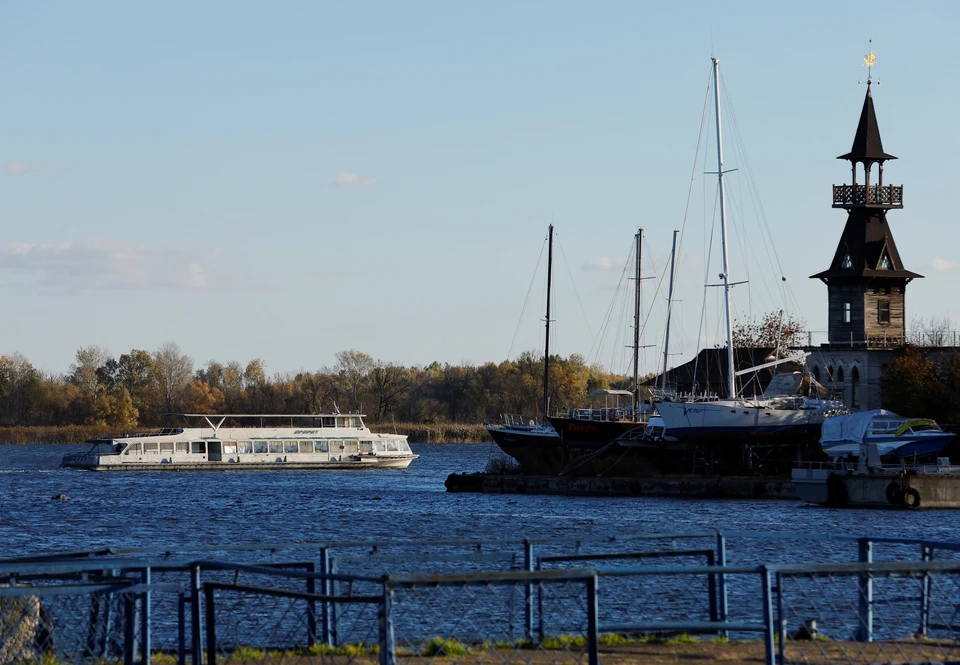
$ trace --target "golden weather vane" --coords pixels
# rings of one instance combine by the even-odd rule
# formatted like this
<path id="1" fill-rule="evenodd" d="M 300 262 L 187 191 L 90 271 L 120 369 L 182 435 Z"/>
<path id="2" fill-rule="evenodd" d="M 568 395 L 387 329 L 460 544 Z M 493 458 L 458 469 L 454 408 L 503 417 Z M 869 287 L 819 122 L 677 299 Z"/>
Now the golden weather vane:
<path id="1" fill-rule="evenodd" d="M 872 79 L 872 69 L 876 62 L 876 56 L 874 51 L 869 50 L 867 54 L 863 58 L 863 66 L 866 66 L 868 69 L 868 76 L 867 80 L 869 83 Z M 872 48 L 872 38 L 868 42 Z"/>

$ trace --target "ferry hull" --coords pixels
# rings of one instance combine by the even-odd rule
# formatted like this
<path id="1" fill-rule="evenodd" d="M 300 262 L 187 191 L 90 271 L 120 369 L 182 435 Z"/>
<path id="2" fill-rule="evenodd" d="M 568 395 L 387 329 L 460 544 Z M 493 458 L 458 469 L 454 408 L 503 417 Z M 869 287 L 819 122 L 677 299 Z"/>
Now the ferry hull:
<path id="1" fill-rule="evenodd" d="M 371 461 L 284 462 L 273 461 L 229 462 L 231 461 L 192 463 L 164 462 L 158 463 L 103 463 L 99 461 L 68 463 L 64 462 L 63 467 L 80 470 L 105 472 L 156 471 L 289 471 L 406 469 L 418 455 L 407 458 Z"/>

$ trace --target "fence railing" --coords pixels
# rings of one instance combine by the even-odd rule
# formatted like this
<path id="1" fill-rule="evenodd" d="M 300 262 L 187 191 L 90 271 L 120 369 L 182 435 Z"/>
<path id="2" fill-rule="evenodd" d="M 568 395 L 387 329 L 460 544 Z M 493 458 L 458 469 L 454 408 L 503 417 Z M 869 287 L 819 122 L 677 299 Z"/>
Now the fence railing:
<path id="1" fill-rule="evenodd" d="M 441 656 L 452 662 L 586 662 L 655 659 L 679 648 L 699 650 L 704 660 L 761 658 L 766 662 L 900 662 L 960 660 L 960 542 L 917 539 L 732 532 L 628 534 L 614 537 L 414 541 L 237 546 L 216 550 L 217 558 L 195 559 L 196 552 L 118 550 L 0 560 L 0 665 L 45 662 L 179 664 L 322 662 L 396 663 L 429 661 Z M 799 563 L 792 553 L 804 550 L 821 552 L 820 563 Z"/>

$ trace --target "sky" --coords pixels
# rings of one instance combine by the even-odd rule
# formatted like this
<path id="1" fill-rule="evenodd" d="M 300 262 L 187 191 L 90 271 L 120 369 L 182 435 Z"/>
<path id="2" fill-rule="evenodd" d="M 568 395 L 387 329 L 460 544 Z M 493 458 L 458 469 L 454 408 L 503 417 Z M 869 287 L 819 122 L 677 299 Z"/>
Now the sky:
<path id="1" fill-rule="evenodd" d="M 666 286 L 661 284 L 673 230 L 683 226 L 669 364 L 680 363 L 717 338 L 717 289 L 703 289 L 720 271 L 706 265 L 717 178 L 712 133 L 698 146 L 712 55 L 719 57 L 726 94 L 724 127 L 734 226 L 744 233 L 730 273 L 750 282 L 734 290 L 735 311 L 740 319 L 785 307 L 817 333 L 826 330 L 826 287 L 808 276 L 828 267 L 846 217 L 831 207 L 831 185 L 849 182 L 849 167 L 835 157 L 849 150 L 863 101 L 866 51 L 876 51 L 874 98 L 885 150 L 899 157 L 885 168 L 885 182 L 904 185 L 904 210 L 889 213 L 890 224 L 906 267 L 927 276 L 907 288 L 907 318 L 952 315 L 946 294 L 960 288 L 960 233 L 953 196 L 960 144 L 955 40 L 960 4 L 950 2 L 792 3 L 533 2 L 149 2 L 0 1 L 0 354 L 21 352 L 45 372 L 66 372 L 78 347 L 96 344 L 116 355 L 173 341 L 197 362 L 263 359 L 270 374 L 331 366 L 338 351 L 355 348 L 385 362 L 413 365 L 497 362 L 542 347 L 544 237 L 551 222 L 557 232 L 552 353 L 577 354 L 621 372 L 629 325 L 614 297 L 637 228 L 644 228 L 644 296 L 643 371 L 656 371 L 663 341 Z M 766 215 L 748 224 L 750 173 Z"/>

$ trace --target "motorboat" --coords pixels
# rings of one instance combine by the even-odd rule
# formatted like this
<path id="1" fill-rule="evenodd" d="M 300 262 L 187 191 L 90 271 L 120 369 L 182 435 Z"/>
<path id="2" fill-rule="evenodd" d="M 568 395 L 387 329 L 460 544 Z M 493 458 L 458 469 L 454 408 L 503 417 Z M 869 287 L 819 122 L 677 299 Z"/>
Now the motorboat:
<path id="1" fill-rule="evenodd" d="M 191 422 L 193 426 L 165 428 L 147 433 L 99 437 L 88 440 L 89 451 L 64 455 L 61 466 L 68 468 L 101 471 L 316 470 L 405 468 L 419 456 L 411 451 L 405 435 L 374 433 L 364 425 L 362 414 L 163 414 Z"/>
<path id="2" fill-rule="evenodd" d="M 945 431 L 932 419 L 902 417 L 888 410 L 877 409 L 829 418 L 823 423 L 820 442 L 823 452 L 830 457 L 834 458 L 858 455 L 861 445 L 875 446 L 880 457 L 891 458 L 936 457 L 957 435 Z"/>

